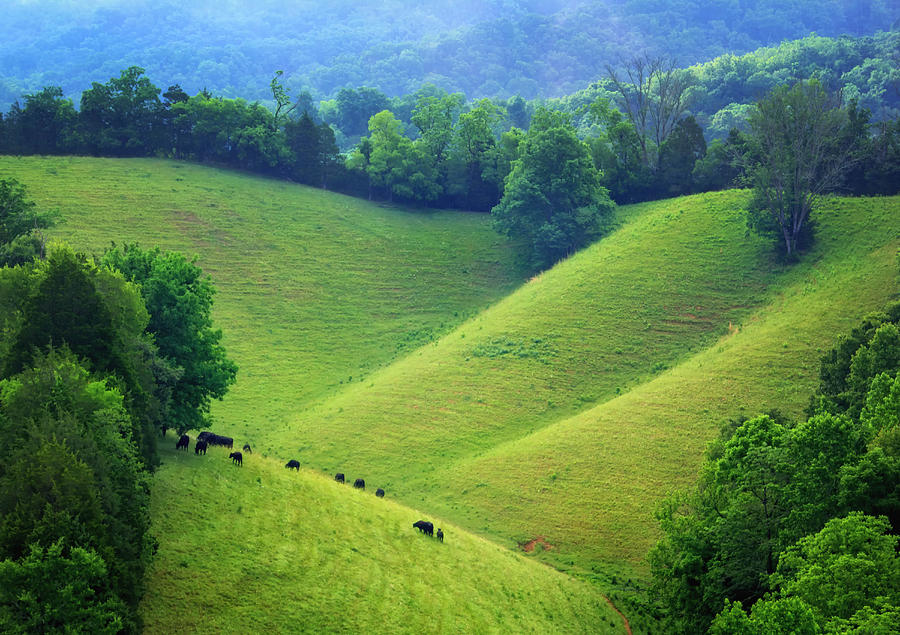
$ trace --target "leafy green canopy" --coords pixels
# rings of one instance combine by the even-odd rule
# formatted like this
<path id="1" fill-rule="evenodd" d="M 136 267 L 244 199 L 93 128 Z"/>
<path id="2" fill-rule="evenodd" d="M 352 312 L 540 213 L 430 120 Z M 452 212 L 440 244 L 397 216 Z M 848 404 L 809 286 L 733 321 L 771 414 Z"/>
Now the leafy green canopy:
<path id="1" fill-rule="evenodd" d="M 568 116 L 540 108 L 534 115 L 531 126 L 519 145 L 519 153 L 506 180 L 505 191 L 500 202 L 492 211 L 497 229 L 524 242 L 533 262 L 539 267 L 546 267 L 567 256 L 601 235 L 615 208 L 600 180 L 600 175 L 593 162 L 587 145 L 578 139 Z"/>
<path id="2" fill-rule="evenodd" d="M 134 243 L 121 248 L 113 247 L 104 254 L 101 263 L 121 272 L 129 280 L 139 285 L 141 295 L 149 313 L 149 321 L 145 330 L 153 336 L 160 355 L 171 367 L 165 379 L 166 396 L 161 417 L 162 425 L 174 428 L 180 432 L 204 427 L 211 400 L 222 398 L 236 377 L 237 365 L 227 357 L 221 342 L 222 331 L 213 327 L 211 315 L 214 287 L 199 267 L 177 252 L 161 252 L 158 248 L 144 250 Z"/>
<path id="3" fill-rule="evenodd" d="M 142 594 L 144 571 L 149 562 L 153 546 L 149 533 L 148 486 L 145 469 L 130 434 L 133 425 L 123 395 L 107 380 L 95 378 L 68 349 L 50 349 L 47 353 L 37 352 L 26 370 L 0 381 L 0 616 L 0 627 L 17 621 L 13 631 L 32 631 L 23 624 L 50 629 L 90 624 L 105 633 L 116 627 L 135 630 L 134 610 Z"/>
<path id="4" fill-rule="evenodd" d="M 46 632 L 82 632 L 100 635 L 112 635 L 123 631 L 127 623 L 122 617 L 127 614 L 127 607 L 111 593 L 106 563 L 94 550 L 77 547 L 66 550 L 60 540 L 46 548 L 36 544 L 31 545 L 28 555 L 20 560 L 0 560 L 0 631 L 11 634 Z"/>
<path id="5" fill-rule="evenodd" d="M 900 309 L 896 304 L 882 313 L 868 317 L 822 359 L 822 384 L 808 420 L 793 425 L 776 414 L 756 417 L 724 431 L 722 439 L 710 447 L 697 492 L 672 496 L 657 512 L 665 536 L 651 552 L 654 586 L 668 612 L 669 627 L 676 632 L 703 632 L 727 599 L 730 603 L 714 622 L 714 632 L 819 632 L 838 620 L 876 623 L 895 613 L 900 604 L 895 547 L 883 548 L 893 558 L 866 556 L 857 564 L 853 550 L 809 565 L 829 545 L 852 545 L 853 536 L 865 534 L 872 544 L 885 544 L 870 536 L 900 529 L 900 344 L 896 322 Z M 851 512 L 859 512 L 840 522 L 835 519 Z M 753 605 L 749 618 L 740 607 Z"/>
<path id="6" fill-rule="evenodd" d="M 153 369 L 159 366 L 155 346 L 144 333 L 149 317 L 136 287 L 114 272 L 97 266 L 89 259 L 65 246 L 52 246 L 46 259 L 13 269 L 0 269 L 0 303 L 6 308 L 5 329 L 0 335 L 0 354 L 4 355 L 2 373 L 5 378 L 28 369 L 35 355 L 52 347 L 65 346 L 86 363 L 91 372 L 111 376 L 125 398 L 131 415 L 131 437 L 149 467 L 156 465 L 156 437 L 158 406 L 154 397 L 156 380 Z"/>
<path id="7" fill-rule="evenodd" d="M 808 244 L 811 231 L 812 214 L 824 196 L 835 191 L 841 184 L 855 158 L 855 151 L 859 138 L 863 136 L 864 126 L 856 126 L 847 109 L 841 108 L 816 79 L 789 87 L 783 86 L 776 88 L 759 102 L 749 118 L 751 150 L 745 157 L 748 176 L 753 188 L 753 199 L 748 210 L 748 225 L 757 232 L 776 236 L 786 256 L 791 257 Z"/>
<path id="8" fill-rule="evenodd" d="M 58 214 L 54 212 L 40 212 L 35 209 L 35 204 L 27 198 L 25 186 L 14 179 L 0 179 L 0 266 L 21 264 L 43 253 L 44 241 L 41 230 L 51 227 L 55 222 Z"/>
<path id="9" fill-rule="evenodd" d="M 845 517 L 832 519 L 817 533 L 803 538 L 783 552 L 776 572 L 771 577 L 774 592 L 755 604 L 750 615 L 743 611 L 740 602 L 728 603 L 709 628 L 713 634 L 818 633 L 828 632 L 891 633 L 896 626 L 900 611 L 900 558 L 897 551 L 899 537 L 890 534 L 890 524 L 884 517 L 876 518 L 853 511 Z"/>

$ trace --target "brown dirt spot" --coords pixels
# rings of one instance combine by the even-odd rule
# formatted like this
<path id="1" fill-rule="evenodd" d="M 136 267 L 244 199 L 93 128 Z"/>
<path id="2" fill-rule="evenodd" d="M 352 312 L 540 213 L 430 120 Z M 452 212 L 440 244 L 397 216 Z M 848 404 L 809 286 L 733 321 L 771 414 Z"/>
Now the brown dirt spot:
<path id="1" fill-rule="evenodd" d="M 539 536 L 529 541 L 524 543 L 520 543 L 520 546 L 524 551 L 529 553 L 534 551 L 536 545 L 539 543 L 542 545 L 545 550 L 550 550 L 554 548 L 554 546 L 548 542 L 546 540 L 543 536 Z"/>

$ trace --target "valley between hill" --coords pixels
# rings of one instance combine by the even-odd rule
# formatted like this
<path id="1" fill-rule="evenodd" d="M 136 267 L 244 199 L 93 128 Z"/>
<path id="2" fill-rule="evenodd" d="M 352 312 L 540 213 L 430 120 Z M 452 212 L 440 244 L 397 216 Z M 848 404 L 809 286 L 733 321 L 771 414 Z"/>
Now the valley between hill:
<path id="1" fill-rule="evenodd" d="M 287 628 L 278 615 L 279 593 L 322 596 L 300 612 L 315 631 L 316 619 L 364 619 L 343 614 L 360 599 L 347 588 L 401 588 L 392 597 L 440 618 L 438 630 L 454 630 L 461 620 L 498 620 L 474 598 L 464 614 L 450 608 L 478 588 L 491 593 L 484 578 L 452 579 L 464 560 L 440 561 L 435 579 L 449 590 L 428 606 L 420 560 L 378 550 L 384 540 L 414 544 L 408 509 L 393 507 L 388 519 L 373 500 L 351 511 L 330 494 L 332 485 L 306 470 L 298 478 L 281 467 L 290 457 L 327 476 L 339 470 L 386 489 L 391 499 L 513 550 L 541 536 L 544 544 L 527 557 L 596 581 L 582 587 L 585 600 L 548 599 L 547 607 L 512 582 L 500 595 L 512 605 L 492 628 L 541 631 L 536 615 L 566 621 L 566 630 L 585 630 L 616 615 L 596 606 L 599 590 L 630 594 L 646 574 L 645 555 L 658 536 L 652 510 L 667 492 L 693 484 L 705 445 L 726 420 L 774 408 L 799 417 L 816 382 L 819 356 L 864 315 L 897 297 L 897 253 L 900 246 L 900 198 L 832 199 L 819 215 L 818 245 L 796 266 L 775 263 L 767 242 L 745 232 L 743 191 L 711 193 L 620 208 L 615 232 L 544 273 L 527 281 L 508 243 L 493 233 L 486 215 L 397 209 L 280 182 L 171 161 L 0 157 L 0 171 L 25 183 L 39 207 L 59 207 L 65 220 L 52 235 L 95 252 L 115 240 L 194 253 L 218 290 L 214 317 L 239 368 L 238 383 L 213 412 L 216 430 L 252 444 L 258 465 L 236 473 L 222 456 L 192 473 L 189 461 L 166 450 L 154 497 L 154 519 L 163 543 L 145 602 L 146 621 L 164 631 L 172 602 L 199 603 L 208 587 L 231 601 L 247 593 L 247 627 Z M 503 572 L 531 564 L 523 580 L 545 569 L 499 549 Z M 348 533 L 365 542 L 339 541 L 346 568 L 325 547 Z M 365 592 L 375 624 L 389 611 Z M 291 576 L 307 560 L 326 577 Z M 383 573 L 352 587 L 353 576 L 370 576 L 369 568 Z M 228 537 L 255 535 L 252 545 Z M 350 551 L 364 543 L 369 559 Z M 638 632 L 642 618 L 628 614 Z"/>

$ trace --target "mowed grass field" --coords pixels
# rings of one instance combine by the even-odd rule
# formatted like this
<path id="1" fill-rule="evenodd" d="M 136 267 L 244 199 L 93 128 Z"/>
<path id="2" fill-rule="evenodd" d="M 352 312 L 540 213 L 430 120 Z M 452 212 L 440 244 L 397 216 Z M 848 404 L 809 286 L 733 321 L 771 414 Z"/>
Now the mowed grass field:
<path id="1" fill-rule="evenodd" d="M 725 420 L 774 408 L 799 417 L 816 382 L 819 356 L 864 315 L 897 297 L 900 198 L 830 200 L 820 214 L 818 246 L 795 266 L 778 265 L 767 241 L 747 234 L 741 209 L 748 195 L 738 191 L 705 194 L 620 208 L 617 231 L 554 268 L 526 281 L 505 241 L 494 234 L 485 215 L 452 212 L 410 212 L 273 181 L 174 162 L 143 160 L 0 158 L 0 175 L 20 178 L 40 206 L 59 206 L 66 221 L 52 233 L 80 247 L 98 250 L 114 239 L 195 253 L 219 290 L 214 316 L 240 369 L 236 386 L 214 410 L 216 431 L 250 442 L 258 455 L 280 468 L 289 457 L 327 478 L 337 470 L 387 489 L 389 497 L 512 549 L 537 544 L 529 558 L 596 579 L 602 589 L 614 588 L 620 579 L 646 577 L 645 555 L 657 536 L 652 510 L 667 492 L 694 483 L 704 447 Z M 171 495 L 171 513 L 190 513 L 192 484 Z M 229 545 L 219 559 L 230 561 L 229 576 L 241 576 L 239 545 Z M 155 580 L 147 599 L 149 617 L 164 609 L 154 599 L 168 584 Z M 157 518 L 166 499 L 161 475 L 155 495 Z M 266 514 L 277 516 L 284 500 L 272 496 Z M 207 571 L 194 577 L 198 588 L 216 581 Z M 213 510 L 204 520 L 214 532 L 220 523 Z"/>
<path id="2" fill-rule="evenodd" d="M 439 518 L 375 496 L 373 487 L 363 491 L 308 471 L 295 472 L 274 459 L 245 453 L 243 467 L 233 466 L 224 448 L 211 448 L 205 456 L 175 451 L 171 433 L 152 492 L 154 531 L 161 543 L 149 573 L 142 611 L 146 633 L 550 633 L 624 633 L 623 623 L 594 585 L 577 580 L 471 534 Z M 445 532 L 444 543 L 412 529 L 418 519 L 429 519 Z"/>

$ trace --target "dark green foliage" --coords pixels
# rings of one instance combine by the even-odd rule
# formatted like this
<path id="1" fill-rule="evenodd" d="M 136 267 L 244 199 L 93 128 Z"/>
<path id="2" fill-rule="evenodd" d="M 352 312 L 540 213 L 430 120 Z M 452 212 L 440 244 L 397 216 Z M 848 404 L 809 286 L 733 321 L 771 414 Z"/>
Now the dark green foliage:
<path id="1" fill-rule="evenodd" d="M 104 560 L 94 550 L 77 547 L 65 550 L 60 540 L 44 548 L 36 544 L 31 545 L 27 556 L 19 560 L 0 560 L 0 631 L 11 634 L 73 632 L 113 635 L 122 631 L 130 621 L 127 608 L 115 595 Z"/>
<path id="2" fill-rule="evenodd" d="M 662 188 L 667 195 L 681 195 L 690 193 L 696 190 L 693 180 L 693 170 L 695 163 L 704 158 L 707 153 L 707 146 L 701 129 L 692 115 L 680 120 L 660 147 L 659 156 L 659 177 Z"/>
<path id="3" fill-rule="evenodd" d="M 692 180 L 697 191 L 707 191 L 727 189 L 733 187 L 737 184 L 741 172 L 737 159 L 746 153 L 746 139 L 737 129 L 733 129 L 725 142 L 715 138 L 707 147 L 706 155 L 695 163 L 692 172 Z"/>
<path id="4" fill-rule="evenodd" d="M 30 265 L 29 276 L 23 279 L 16 269 L 0 269 L 0 280 L 10 280 L 8 284 L 0 284 L 1 301 L 9 311 L 8 330 L 0 334 L 0 352 L 4 352 L 3 373 L 8 376 L 29 368 L 34 355 L 51 346 L 66 346 L 87 363 L 93 372 L 111 375 L 127 400 L 132 422 L 131 437 L 148 467 L 155 467 L 159 406 L 154 396 L 156 379 L 154 373 L 162 373 L 155 348 L 143 332 L 149 318 L 137 289 L 112 272 L 98 268 L 89 260 L 64 246 L 51 248 L 46 260 Z"/>
<path id="5" fill-rule="evenodd" d="M 839 544 L 847 546 L 858 533 L 897 531 L 900 512 L 900 341 L 896 324 L 898 305 L 891 306 L 886 312 L 868 317 L 823 358 L 820 391 L 813 401 L 816 413 L 796 426 L 764 415 L 744 422 L 736 429 L 724 428 L 722 439 L 710 447 L 697 492 L 670 497 L 657 513 L 665 536 L 650 553 L 655 590 L 668 612 L 668 626 L 676 632 L 703 632 L 725 604 L 710 632 L 818 632 L 833 620 L 878 624 L 896 611 L 898 592 L 893 586 L 887 589 L 888 604 L 881 603 L 879 585 L 886 574 L 863 563 L 857 567 L 842 556 L 807 567 L 802 561 Z M 880 559 L 885 571 L 897 570 L 897 555 L 890 549 L 893 559 Z M 841 522 L 832 519 L 854 511 L 859 513 Z M 860 514 L 884 515 L 879 522 Z M 817 570 L 832 568 L 820 581 Z M 753 606 L 750 616 L 742 610 Z"/>
<path id="6" fill-rule="evenodd" d="M 783 254 L 790 259 L 809 244 L 814 211 L 822 197 L 836 190 L 854 161 L 861 129 L 856 126 L 846 110 L 838 107 L 819 81 L 800 82 L 791 88 L 784 86 L 777 88 L 758 103 L 749 120 L 751 150 L 745 156 L 745 168 L 753 188 L 753 198 L 748 208 L 748 225 L 759 234 L 774 236 Z"/>
<path id="7" fill-rule="evenodd" d="M 302 183 L 314 186 L 326 187 L 330 175 L 337 169 L 339 154 L 333 130 L 326 124 L 316 124 L 311 115 L 305 110 L 300 118 L 286 122 L 284 128 L 287 147 L 292 157 L 292 176 Z"/>
<path id="8" fill-rule="evenodd" d="M 578 139 L 567 117 L 561 114 L 539 109 L 535 114 L 530 128 L 519 146 L 519 154 L 506 181 L 506 189 L 500 202 L 492 211 L 496 227 L 505 234 L 523 240 L 535 265 L 541 268 L 549 266 L 600 236 L 614 209 L 614 205 L 603 187 L 586 145 Z"/>
<path id="9" fill-rule="evenodd" d="M 891 633 L 897 627 L 895 619 L 900 613 L 900 557 L 897 552 L 898 537 L 889 535 L 890 525 L 884 518 L 877 518 L 854 512 L 846 516 L 828 521 L 820 531 L 803 538 L 783 552 L 776 573 L 770 577 L 774 592 L 754 605 L 750 617 L 742 611 L 740 603 L 729 604 L 714 620 L 709 632 L 717 634 L 745 633 L 749 634 L 846 632 Z"/>
<path id="10" fill-rule="evenodd" d="M 12 141 L 11 151 L 45 154 L 58 154 L 70 151 L 78 143 L 74 136 L 74 127 L 77 116 L 72 100 L 63 98 L 63 90 L 57 86 L 49 86 L 36 93 L 25 95 L 25 108 L 18 113 L 17 126 L 17 139 Z"/>
<path id="11" fill-rule="evenodd" d="M 874 368 L 864 376 L 865 370 L 870 364 L 861 361 L 857 362 L 853 385 L 850 380 L 853 362 L 860 350 L 866 350 L 880 328 L 887 324 L 900 325 L 900 303 L 894 303 L 882 311 L 868 316 L 847 334 L 840 336 L 834 348 L 822 357 L 819 374 L 820 380 L 819 387 L 811 400 L 808 414 L 812 414 L 819 408 L 838 413 L 845 413 L 852 417 L 858 417 L 864 405 L 870 381 L 874 378 Z M 867 352 L 862 354 L 867 361 L 873 358 L 873 352 Z M 885 349 L 884 354 L 891 355 L 890 351 Z M 886 331 L 882 337 L 889 336 Z"/>
<path id="12" fill-rule="evenodd" d="M 68 350 L 50 350 L 46 355 L 36 354 L 33 367 L 0 382 L 0 546 L 0 557 L 12 560 L 35 558 L 31 545 L 50 546 L 61 540 L 64 558 L 73 557 L 67 548 L 79 546 L 97 553 L 93 566 L 107 566 L 104 584 L 98 584 L 91 574 L 86 577 L 98 591 L 109 590 L 134 609 L 143 589 L 143 571 L 149 562 L 152 546 L 149 535 L 148 489 L 142 464 L 129 433 L 133 426 L 122 395 L 106 381 L 94 379 Z M 55 580 L 56 590 L 35 588 L 39 603 L 46 593 L 68 593 L 59 586 L 66 580 Z M 132 626 L 132 617 L 122 617 Z"/>
<path id="13" fill-rule="evenodd" d="M 370 118 L 379 112 L 390 109 L 391 105 L 386 95 L 377 89 L 366 87 L 362 87 L 358 89 L 343 88 L 338 92 L 336 97 L 337 111 L 333 120 L 326 118 L 326 122 L 336 124 L 347 136 L 359 136 L 366 133 Z"/>
<path id="14" fill-rule="evenodd" d="M 52 227 L 59 215 L 54 212 L 39 212 L 35 210 L 35 204 L 26 198 L 26 187 L 14 179 L 0 179 L 0 266 L 21 264 L 43 254 L 44 238 L 41 230 Z"/>
<path id="15" fill-rule="evenodd" d="M 9 376 L 19 372 L 28 366 L 35 350 L 41 350 L 50 345 L 67 345 L 76 355 L 92 361 L 95 368 L 109 370 L 123 366 L 115 348 L 115 332 L 111 315 L 91 277 L 86 260 L 80 259 L 71 251 L 55 250 L 50 253 L 46 262 L 45 274 L 23 306 L 23 325 L 15 339 L 6 362 L 4 376 Z"/>
<path id="16" fill-rule="evenodd" d="M 144 69 L 134 66 L 122 71 L 118 78 L 112 78 L 105 84 L 93 83 L 91 89 L 82 92 L 79 120 L 79 132 L 85 148 L 93 154 L 120 156 L 143 156 L 159 145 L 159 139 L 162 132 L 157 125 L 162 104 L 159 99 L 160 90 L 144 76 Z"/>
<path id="17" fill-rule="evenodd" d="M 163 422 L 181 432 L 204 427 L 211 400 L 222 398 L 235 379 L 237 367 L 227 356 L 221 342 L 222 332 L 212 326 L 211 314 L 214 288 L 200 268 L 177 252 L 162 253 L 159 249 L 144 250 L 132 243 L 121 248 L 114 247 L 105 253 L 102 263 L 122 272 L 127 279 L 138 284 L 149 314 L 148 333 L 152 334 L 160 356 L 171 366 L 166 383 L 170 398 L 164 406 Z"/>

